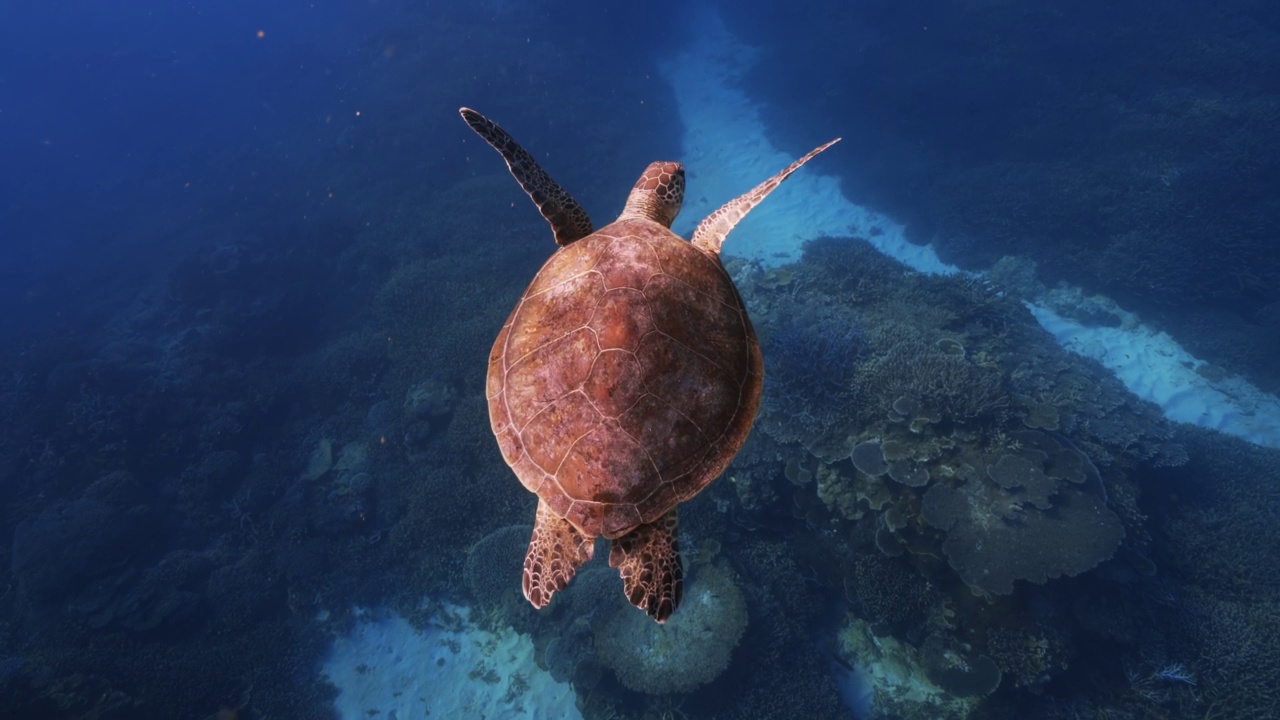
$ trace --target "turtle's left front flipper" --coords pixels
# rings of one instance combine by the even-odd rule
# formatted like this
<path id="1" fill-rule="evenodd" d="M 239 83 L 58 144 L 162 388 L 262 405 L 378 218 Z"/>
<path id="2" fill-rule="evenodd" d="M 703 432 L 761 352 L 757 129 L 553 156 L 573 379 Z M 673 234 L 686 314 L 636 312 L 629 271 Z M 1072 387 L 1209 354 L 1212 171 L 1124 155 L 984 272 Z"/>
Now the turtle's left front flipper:
<path id="1" fill-rule="evenodd" d="M 610 566 L 618 568 L 624 583 L 624 590 L 629 602 L 663 624 L 680 604 L 683 588 L 683 569 L 678 550 L 678 524 L 677 509 L 673 508 L 655 522 L 640 526 L 631 532 L 612 541 L 609 559 Z"/>
<path id="2" fill-rule="evenodd" d="M 498 125 L 476 111 L 464 107 L 458 111 L 466 123 L 491 146 L 501 154 L 513 176 L 533 201 L 552 228 L 557 245 L 565 246 L 592 233 L 592 223 L 584 209 L 557 183 L 545 172 L 529 153 Z"/>

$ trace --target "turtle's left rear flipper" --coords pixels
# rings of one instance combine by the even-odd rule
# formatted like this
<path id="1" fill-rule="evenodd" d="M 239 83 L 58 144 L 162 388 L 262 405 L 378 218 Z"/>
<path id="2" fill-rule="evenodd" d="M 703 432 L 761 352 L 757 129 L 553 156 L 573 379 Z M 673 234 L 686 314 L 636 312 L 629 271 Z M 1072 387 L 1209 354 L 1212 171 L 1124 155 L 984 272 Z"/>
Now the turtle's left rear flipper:
<path id="1" fill-rule="evenodd" d="M 592 223 L 586 212 L 568 193 L 545 172 L 529 153 L 498 125 L 476 111 L 464 107 L 458 111 L 466 123 L 491 146 L 501 154 L 513 176 L 534 202 L 543 216 L 552 227 L 557 244 L 565 246 L 592 233 Z"/>
<path id="2" fill-rule="evenodd" d="M 594 549 L 593 539 L 583 535 L 566 520 L 555 514 L 539 499 L 535 520 L 534 530 L 524 565 L 522 587 L 526 599 L 538 609 L 549 604 L 554 593 L 566 587 L 578 569 L 592 558 Z"/>
<path id="3" fill-rule="evenodd" d="M 610 567 L 618 568 L 624 583 L 624 591 L 629 601 L 660 623 L 664 623 L 680 604 L 683 587 L 683 571 L 678 549 L 678 526 L 677 509 L 673 509 L 653 523 L 639 526 L 631 532 L 612 541 L 609 560 Z"/>

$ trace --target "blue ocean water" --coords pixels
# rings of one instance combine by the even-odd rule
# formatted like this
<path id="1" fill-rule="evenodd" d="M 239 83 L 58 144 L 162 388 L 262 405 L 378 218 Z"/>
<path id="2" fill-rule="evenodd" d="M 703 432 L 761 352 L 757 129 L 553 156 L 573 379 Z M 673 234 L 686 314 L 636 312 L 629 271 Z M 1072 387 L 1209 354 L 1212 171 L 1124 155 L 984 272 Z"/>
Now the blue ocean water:
<path id="1" fill-rule="evenodd" d="M 1280 11 L 1263 2 L 738 4 L 446 3 L 373 0 L 364 3 L 0 4 L 0 542 L 0 718 L 859 718 L 1280 718 L 1280 531 L 1280 250 L 1278 246 Z M 663 626 L 629 604 L 605 541 L 549 606 L 535 611 L 520 590 L 537 501 L 507 465 L 491 428 L 491 346 L 539 267 L 557 251 L 551 230 L 494 151 L 457 116 L 466 105 L 499 123 L 601 228 L 616 218 L 640 172 L 655 159 L 684 162 L 687 186 L 674 230 L 687 240 L 700 220 L 832 137 L 843 140 L 798 171 L 730 233 L 720 258 L 763 349 L 763 393 L 753 430 L 722 476 L 678 506 L 684 599 Z M 709 330 L 698 310 L 657 293 L 634 313 L 680 319 L 658 334 L 693 345 Z M 631 431 L 655 467 L 723 446 Z M 707 376 L 683 360 L 683 394 L 650 393 L 687 418 L 702 418 Z M 579 427 L 543 434 L 530 419 L 529 450 L 605 447 Z M 549 401 L 504 369 L 500 378 L 536 408 Z M 621 479 L 635 496 L 689 479 Z"/>

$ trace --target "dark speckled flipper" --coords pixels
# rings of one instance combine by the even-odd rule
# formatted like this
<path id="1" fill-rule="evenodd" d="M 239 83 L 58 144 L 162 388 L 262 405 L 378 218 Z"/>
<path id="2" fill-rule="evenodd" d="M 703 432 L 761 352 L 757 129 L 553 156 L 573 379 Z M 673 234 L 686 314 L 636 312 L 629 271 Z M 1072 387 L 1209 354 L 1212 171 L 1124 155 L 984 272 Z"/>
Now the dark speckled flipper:
<path id="1" fill-rule="evenodd" d="M 543 216 L 552 227 L 556 242 L 562 247 L 590 234 L 592 230 L 591 220 L 583 208 L 543 170 L 528 152 L 524 149 L 502 128 L 476 111 L 463 107 L 459 112 L 466 123 L 490 145 L 502 155 L 512 175 L 534 202 Z"/>
<path id="2" fill-rule="evenodd" d="M 629 601 L 660 623 L 664 623 L 680 604 L 683 587 L 683 571 L 678 549 L 678 524 L 677 509 L 673 508 L 655 522 L 640 526 L 631 532 L 612 541 L 609 560 L 610 567 L 618 568 L 624 583 L 624 591 Z"/>

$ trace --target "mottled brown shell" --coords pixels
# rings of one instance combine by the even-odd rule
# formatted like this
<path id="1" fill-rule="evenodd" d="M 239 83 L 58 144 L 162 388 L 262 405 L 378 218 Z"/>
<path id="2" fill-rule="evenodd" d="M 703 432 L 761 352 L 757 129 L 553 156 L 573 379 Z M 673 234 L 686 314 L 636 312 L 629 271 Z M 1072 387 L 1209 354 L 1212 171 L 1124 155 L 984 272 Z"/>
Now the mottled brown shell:
<path id="1" fill-rule="evenodd" d="M 739 295 L 717 256 L 698 249 L 656 222 L 628 217 L 558 250 L 538 273 L 499 333 L 491 354 L 487 382 L 491 422 L 502 452 L 524 486 L 586 535 L 615 539 L 641 524 L 653 522 L 677 504 L 691 498 L 719 476 L 745 440 L 760 402 L 763 368 L 756 338 Z"/>

